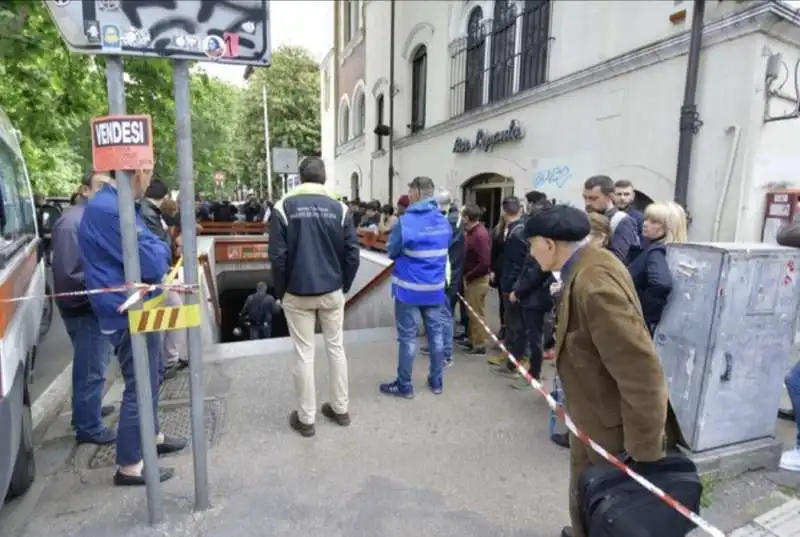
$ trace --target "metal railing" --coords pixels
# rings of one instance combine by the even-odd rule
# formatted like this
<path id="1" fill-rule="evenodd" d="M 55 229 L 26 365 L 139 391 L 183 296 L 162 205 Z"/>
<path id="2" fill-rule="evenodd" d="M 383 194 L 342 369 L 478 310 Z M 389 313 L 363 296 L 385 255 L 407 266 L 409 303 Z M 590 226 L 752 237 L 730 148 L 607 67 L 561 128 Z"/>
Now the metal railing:
<path id="1" fill-rule="evenodd" d="M 487 18 L 480 7 L 474 8 L 469 19 L 467 35 L 452 42 L 449 47 L 451 62 L 450 117 L 454 117 L 491 103 L 499 102 L 521 92 L 535 87 L 546 82 L 550 27 L 551 0 L 526 0 L 520 12 L 516 1 L 496 0 L 493 18 Z"/>

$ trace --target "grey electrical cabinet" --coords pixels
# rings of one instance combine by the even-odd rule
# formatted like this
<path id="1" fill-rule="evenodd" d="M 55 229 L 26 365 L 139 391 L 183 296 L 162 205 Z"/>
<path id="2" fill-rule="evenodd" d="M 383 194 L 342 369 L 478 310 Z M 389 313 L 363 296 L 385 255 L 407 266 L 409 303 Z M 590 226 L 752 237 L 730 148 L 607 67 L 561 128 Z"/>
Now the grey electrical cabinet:
<path id="1" fill-rule="evenodd" d="M 689 243 L 669 246 L 667 256 L 673 279 L 672 293 L 654 338 L 667 377 L 672 404 L 690 449 L 699 452 L 772 436 L 776 428 L 776 416 L 794 337 L 794 325 L 798 302 L 798 278 L 800 274 L 800 250 L 765 244 L 703 243 Z"/>

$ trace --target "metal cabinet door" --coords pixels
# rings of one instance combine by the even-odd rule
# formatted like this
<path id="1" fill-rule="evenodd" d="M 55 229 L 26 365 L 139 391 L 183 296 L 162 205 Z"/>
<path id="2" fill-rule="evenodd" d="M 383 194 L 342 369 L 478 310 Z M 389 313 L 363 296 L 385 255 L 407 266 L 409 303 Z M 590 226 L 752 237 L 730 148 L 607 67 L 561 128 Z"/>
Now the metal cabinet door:
<path id="1" fill-rule="evenodd" d="M 669 247 L 667 259 L 673 279 L 673 287 L 668 303 L 654 337 L 655 344 L 662 362 L 669 389 L 670 399 L 685 438 L 693 450 L 697 440 L 698 412 L 709 351 L 711 334 L 717 306 L 717 293 L 724 251 L 696 245 L 683 244 Z"/>
<path id="2" fill-rule="evenodd" d="M 782 384 L 787 368 L 793 340 L 794 317 L 797 306 L 797 279 L 792 275 L 794 263 L 786 252 L 755 254 L 743 252 L 732 252 L 723 267 L 723 282 L 720 288 L 719 318 L 714 326 L 711 354 L 699 409 L 699 427 L 695 449 L 699 451 L 762 438 L 774 435 Z"/>

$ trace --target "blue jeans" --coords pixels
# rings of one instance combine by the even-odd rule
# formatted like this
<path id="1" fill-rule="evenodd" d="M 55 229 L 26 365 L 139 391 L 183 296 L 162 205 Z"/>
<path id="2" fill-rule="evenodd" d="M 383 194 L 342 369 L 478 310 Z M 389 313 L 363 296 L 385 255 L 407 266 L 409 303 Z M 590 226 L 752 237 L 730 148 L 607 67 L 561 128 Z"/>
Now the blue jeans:
<path id="1" fill-rule="evenodd" d="M 91 312 L 84 315 L 73 317 L 61 315 L 74 350 L 72 376 L 72 411 L 77 441 L 90 440 L 105 429 L 101 414 L 103 392 L 107 369 L 111 355 L 111 347 L 107 337 L 101 333 L 97 317 Z"/>
<path id="2" fill-rule="evenodd" d="M 785 383 L 792 405 L 795 414 L 795 418 L 797 426 L 797 432 L 796 447 L 800 448 L 800 361 L 790 370 L 785 379 Z"/>
<path id="3" fill-rule="evenodd" d="M 443 344 L 443 355 L 445 360 L 452 358 L 453 352 L 454 330 L 454 317 L 455 301 L 457 298 L 453 295 L 451 298 L 449 295 L 446 299 L 446 304 L 440 308 L 441 312 L 441 328 Z"/>
<path id="4" fill-rule="evenodd" d="M 142 460 L 141 435 L 134 369 L 133 356 L 130 332 L 125 329 L 117 331 L 110 335 L 111 342 L 118 350 L 118 358 L 125 385 L 121 404 L 116 447 L 116 465 L 123 466 L 136 464 Z M 162 345 L 162 338 L 160 333 L 155 332 L 145 334 L 148 356 L 149 375 L 156 434 L 160 431 L 158 416 L 158 404 L 160 383 L 163 375 L 163 364 L 161 359 Z M 154 437 L 151 441 L 156 442 Z"/>
<path id="5" fill-rule="evenodd" d="M 395 300 L 395 310 L 396 326 L 398 337 L 398 361 L 397 382 L 405 388 L 412 388 L 412 373 L 416 350 L 416 342 L 418 330 L 415 313 L 419 311 L 424 325 L 430 353 L 429 377 L 431 381 L 441 382 L 444 360 L 442 333 L 442 319 L 444 315 L 441 310 L 445 309 L 446 305 L 426 306 L 411 305 Z"/>
<path id="6" fill-rule="evenodd" d="M 267 339 L 271 337 L 271 325 L 263 325 L 251 326 L 249 328 L 249 340 Z"/>

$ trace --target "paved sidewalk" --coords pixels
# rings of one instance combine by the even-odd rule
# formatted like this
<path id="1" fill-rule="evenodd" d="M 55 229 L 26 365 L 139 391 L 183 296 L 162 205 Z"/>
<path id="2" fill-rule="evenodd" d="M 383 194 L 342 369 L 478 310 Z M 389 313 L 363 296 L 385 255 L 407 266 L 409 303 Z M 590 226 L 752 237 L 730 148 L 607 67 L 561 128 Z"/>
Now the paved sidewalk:
<path id="1" fill-rule="evenodd" d="M 162 486 L 167 521 L 157 527 L 148 527 L 144 489 L 116 489 L 111 486 L 112 468 L 100 453 L 78 453 L 43 484 L 31 515 L 21 527 L 13 527 L 3 537 L 54 537 L 166 536 L 243 537 L 253 536 L 354 537 L 429 535 L 461 537 L 500 535 L 514 537 L 555 537 L 567 519 L 567 488 L 568 452 L 548 442 L 546 404 L 531 392 L 510 389 L 508 379 L 491 373 L 483 358 L 458 356 L 459 363 L 447 371 L 444 395 L 436 397 L 424 389 L 428 359 L 419 358 L 415 374 L 418 392 L 416 400 L 398 400 L 378 394 L 377 385 L 394 377 L 396 344 L 392 342 L 349 347 L 353 426 L 343 429 L 319 418 L 316 438 L 303 439 L 288 428 L 287 416 L 293 406 L 292 357 L 288 355 L 232 360 L 209 366 L 209 429 L 214 435 L 209 457 L 214 508 L 204 513 L 191 514 L 193 494 L 191 455 L 185 454 L 162 461 L 177 468 L 179 476 Z M 186 422 L 185 389 L 176 385 L 162 408 L 162 415 L 184 413 L 164 422 L 165 432 Z M 327 394 L 326 360 L 318 354 L 318 393 Z"/>

